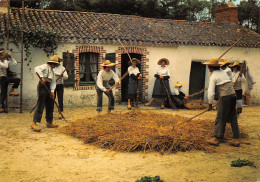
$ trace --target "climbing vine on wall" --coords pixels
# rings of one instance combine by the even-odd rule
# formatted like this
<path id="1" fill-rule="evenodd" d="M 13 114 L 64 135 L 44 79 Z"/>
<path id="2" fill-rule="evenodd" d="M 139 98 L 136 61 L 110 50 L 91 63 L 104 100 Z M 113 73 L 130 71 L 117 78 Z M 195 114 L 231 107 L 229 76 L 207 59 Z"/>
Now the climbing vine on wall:
<path id="1" fill-rule="evenodd" d="M 34 29 L 25 29 L 24 32 L 24 45 L 26 56 L 25 61 L 30 61 L 31 51 L 32 47 L 37 48 L 43 49 L 45 53 L 49 56 L 54 53 L 54 52 L 58 45 L 59 39 L 60 41 L 60 36 L 57 32 L 43 29 L 44 28 L 38 28 Z"/>
<path id="2" fill-rule="evenodd" d="M 58 42 L 60 41 L 61 37 L 58 32 L 56 32 L 52 30 L 48 30 L 41 28 L 36 28 L 32 29 L 25 29 L 24 32 L 24 41 L 23 39 L 25 55 L 24 61 L 28 62 L 27 63 L 27 66 L 30 66 L 30 64 L 32 61 L 31 55 L 32 53 L 32 48 L 38 48 L 43 49 L 47 56 L 48 57 L 53 54 L 54 54 L 54 52 L 58 46 Z M 10 35 L 14 40 L 14 41 L 18 43 L 15 45 L 19 45 L 18 42 L 20 41 L 20 37 L 19 33 L 16 32 L 18 31 L 11 31 Z M 29 70 L 31 71 L 31 67 Z"/>

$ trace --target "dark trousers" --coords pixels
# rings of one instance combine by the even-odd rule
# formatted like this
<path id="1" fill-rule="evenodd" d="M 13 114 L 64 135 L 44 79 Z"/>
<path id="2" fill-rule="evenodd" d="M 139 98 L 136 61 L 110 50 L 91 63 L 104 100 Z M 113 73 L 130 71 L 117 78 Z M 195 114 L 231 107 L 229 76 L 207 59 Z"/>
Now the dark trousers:
<path id="1" fill-rule="evenodd" d="M 97 109 L 95 110 L 100 111 L 102 111 L 102 105 L 103 97 L 103 93 L 106 93 L 104 94 L 108 97 L 109 101 L 108 109 L 110 110 L 114 110 L 114 98 L 112 90 L 111 89 L 109 93 L 104 92 L 98 88 L 98 87 L 96 88 L 97 94 Z"/>
<path id="2" fill-rule="evenodd" d="M 64 85 L 63 84 L 60 84 L 56 85 L 56 88 L 54 94 L 55 92 L 55 99 L 57 95 L 58 98 L 58 102 L 61 112 L 63 112 L 63 101 L 64 89 Z M 53 103 L 54 105 L 54 102 Z"/>
<path id="3" fill-rule="evenodd" d="M 20 79 L 18 78 L 9 78 L 5 76 L 1 76 L 3 77 L 0 77 L 1 89 L 1 105 L 3 109 L 6 109 L 5 101 L 7 97 L 8 85 L 10 83 L 14 83 L 12 87 L 13 89 L 14 87 L 14 89 L 19 87 Z"/>
<path id="4" fill-rule="evenodd" d="M 40 123 L 41 121 L 44 108 L 45 106 L 46 114 L 46 120 L 48 123 L 52 123 L 53 121 L 53 101 L 50 96 L 50 95 L 44 86 L 39 82 L 38 86 L 37 87 L 38 97 L 37 106 L 34 114 L 33 121 L 33 122 L 37 122 Z M 50 89 L 50 84 L 49 82 L 45 82 L 46 86 Z"/>
<path id="5" fill-rule="evenodd" d="M 214 134 L 215 137 L 220 139 L 224 138 L 225 129 L 227 121 L 228 123 L 230 121 L 233 134 L 233 138 L 240 138 L 240 133 L 237 119 L 236 110 L 236 97 L 234 93 L 233 95 L 225 96 L 219 98 L 220 102 L 217 109 L 217 116 L 215 121 Z"/>

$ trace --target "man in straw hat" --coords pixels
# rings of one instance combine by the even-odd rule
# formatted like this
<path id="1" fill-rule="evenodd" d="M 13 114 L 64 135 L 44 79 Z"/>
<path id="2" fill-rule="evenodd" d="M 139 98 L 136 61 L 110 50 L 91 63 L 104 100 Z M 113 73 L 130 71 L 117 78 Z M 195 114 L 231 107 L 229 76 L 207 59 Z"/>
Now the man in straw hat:
<path id="1" fill-rule="evenodd" d="M 237 113 L 238 117 L 241 112 L 242 114 L 242 96 L 243 92 L 242 87 L 242 82 L 246 80 L 243 73 L 239 71 L 241 70 L 240 66 L 238 62 L 234 62 L 230 67 L 232 68 L 232 83 L 236 93 L 236 101 Z"/>
<path id="2" fill-rule="evenodd" d="M 7 73 L 9 67 L 10 69 L 10 66 L 14 66 L 17 65 L 17 61 L 11 56 L 11 52 L 7 50 L 3 50 L 1 51 L 0 52 L 0 74 L 1 92 L 1 104 L 0 113 L 6 111 L 5 101 L 7 97 L 8 84 L 10 83 L 14 83 L 12 87 L 9 92 L 9 95 L 13 96 L 17 96 L 20 94 L 13 90 L 19 87 L 20 79 L 18 78 L 10 77 Z"/>
<path id="3" fill-rule="evenodd" d="M 163 58 L 159 60 L 157 64 L 160 65 L 157 70 L 156 74 L 154 75 L 156 79 L 155 82 L 154 86 L 151 100 L 147 103 L 146 102 L 145 106 L 150 106 L 154 99 L 155 98 L 162 98 L 161 109 L 164 109 L 164 102 L 167 97 L 167 95 L 166 88 L 168 91 L 168 93 L 171 93 L 169 85 L 170 72 L 167 66 L 165 65 L 169 65 L 169 60 L 165 58 Z"/>
<path id="4" fill-rule="evenodd" d="M 240 133 L 238 125 L 237 117 L 236 112 L 236 97 L 234 89 L 232 85 L 232 83 L 225 71 L 224 72 L 221 68 L 220 70 L 220 65 L 218 59 L 216 58 L 211 58 L 208 62 L 202 63 L 209 66 L 208 67 L 208 68 L 211 73 L 208 90 L 208 110 L 212 110 L 212 105 L 214 98 L 215 93 L 215 89 L 216 87 L 218 91 L 220 96 L 219 101 L 220 101 L 217 109 L 217 116 L 215 122 L 214 133 L 214 137 L 206 142 L 210 143 L 209 144 L 218 146 L 224 137 L 226 123 L 230 121 L 232 129 L 234 139 L 230 141 L 230 145 L 237 146 L 241 145 L 240 144 L 238 139 L 240 138 Z"/>
<path id="5" fill-rule="evenodd" d="M 112 63 L 108 60 L 107 60 L 102 64 L 101 65 L 103 68 L 99 73 L 97 77 L 96 92 L 97 90 L 97 109 L 96 109 L 99 116 L 102 109 L 103 93 L 105 93 L 109 99 L 108 112 L 109 114 L 114 108 L 114 98 L 113 94 L 112 89 L 110 90 L 109 80 L 114 79 L 116 83 L 117 87 L 119 84 L 119 79 L 118 77 L 112 69 L 111 71 L 111 67 L 115 66 L 115 63 Z"/>
<path id="6" fill-rule="evenodd" d="M 232 70 L 228 67 L 229 63 L 228 64 L 229 60 L 227 59 L 220 59 L 219 61 L 221 69 L 225 71 L 229 77 L 230 79 L 231 81 L 232 79 Z"/>
<path id="7" fill-rule="evenodd" d="M 66 80 L 68 79 L 68 75 L 66 70 L 61 63 L 62 61 L 63 63 L 63 59 L 56 55 L 56 56 L 58 59 L 60 64 L 59 65 L 59 66 L 54 68 L 53 70 L 55 74 L 56 84 L 56 88 L 54 94 L 55 92 L 55 98 L 58 97 L 58 102 L 61 112 L 63 112 L 63 103 L 64 87 L 64 81 L 62 80 Z M 60 113 L 58 115 L 59 120 L 60 119 L 62 118 L 62 117 Z M 53 103 L 54 105 L 54 102 Z"/>
<path id="8" fill-rule="evenodd" d="M 220 68 L 224 71 L 225 71 L 228 76 L 229 76 L 230 80 L 232 80 L 232 72 L 230 68 L 228 67 L 229 63 L 227 62 L 230 60 L 226 59 L 221 59 L 219 60 Z M 217 102 L 218 104 L 219 100 L 219 94 L 217 88 L 215 90 L 215 95 L 214 100 L 218 101 Z"/>
<path id="9" fill-rule="evenodd" d="M 49 128 L 55 128 L 59 126 L 55 124 L 53 124 L 53 105 L 54 93 L 56 86 L 55 74 L 53 70 L 54 68 L 59 66 L 59 58 L 55 56 L 54 56 L 49 58 L 51 59 L 47 61 L 47 64 L 43 64 L 39 66 L 35 67 L 35 71 L 41 78 L 41 82 L 40 80 L 37 87 L 38 97 L 37 106 L 34 114 L 33 121 L 31 127 L 33 131 L 40 132 L 41 130 L 37 124 L 41 122 L 43 111 L 45 106 L 46 114 L 46 122 L 47 122 L 46 126 Z M 44 86 L 45 84 L 50 91 L 51 91 L 51 96 Z"/>

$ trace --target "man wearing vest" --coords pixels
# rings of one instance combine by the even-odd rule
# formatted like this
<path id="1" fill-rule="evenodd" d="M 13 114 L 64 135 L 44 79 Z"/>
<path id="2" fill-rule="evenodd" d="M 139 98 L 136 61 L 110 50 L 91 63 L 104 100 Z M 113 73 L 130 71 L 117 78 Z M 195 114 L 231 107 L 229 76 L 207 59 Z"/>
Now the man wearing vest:
<path id="1" fill-rule="evenodd" d="M 208 62 L 202 63 L 209 66 L 208 67 L 211 74 L 209 83 L 208 92 L 208 110 L 212 110 L 212 105 L 214 98 L 215 92 L 215 88 L 217 88 L 220 97 L 219 100 L 219 104 L 217 110 L 217 116 L 215 122 L 214 133 L 214 137 L 207 141 L 211 145 L 218 146 L 224 138 L 226 123 L 230 121 L 233 134 L 233 139 L 228 143 L 233 146 L 239 146 L 240 144 L 239 140 L 240 136 L 240 133 L 237 119 L 236 110 L 236 95 L 231 81 L 226 72 L 220 69 L 220 64 L 217 58 L 211 58 Z"/>

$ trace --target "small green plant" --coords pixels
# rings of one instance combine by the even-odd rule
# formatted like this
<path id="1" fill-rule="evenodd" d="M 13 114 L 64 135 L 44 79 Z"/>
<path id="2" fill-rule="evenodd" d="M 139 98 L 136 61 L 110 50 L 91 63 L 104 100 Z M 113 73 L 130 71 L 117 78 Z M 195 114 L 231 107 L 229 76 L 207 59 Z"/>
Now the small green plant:
<path id="1" fill-rule="evenodd" d="M 140 180 L 136 180 L 136 182 L 162 182 L 164 181 L 160 180 L 160 176 L 151 177 L 147 176 L 144 176 L 146 177 L 142 177 Z"/>
<path id="2" fill-rule="evenodd" d="M 246 166 L 247 165 L 253 167 L 257 167 L 253 164 L 254 163 L 250 161 L 245 159 L 241 160 L 240 158 L 236 160 L 231 162 L 231 166 L 234 167 L 239 167 Z"/>

